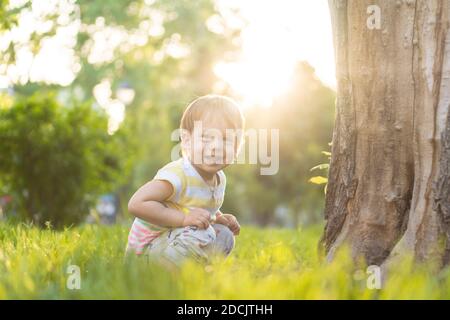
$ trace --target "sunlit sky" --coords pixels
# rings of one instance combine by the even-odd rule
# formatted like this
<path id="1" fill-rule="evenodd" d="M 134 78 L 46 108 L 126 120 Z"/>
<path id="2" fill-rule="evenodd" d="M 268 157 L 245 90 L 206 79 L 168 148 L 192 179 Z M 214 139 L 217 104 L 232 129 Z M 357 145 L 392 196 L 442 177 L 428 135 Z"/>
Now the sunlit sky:
<path id="1" fill-rule="evenodd" d="M 308 61 L 315 69 L 316 75 L 328 86 L 335 88 L 335 78 L 334 55 L 330 20 L 327 0 L 216 0 L 218 9 L 223 12 L 231 8 L 237 8 L 246 23 L 242 33 L 242 51 L 237 61 L 219 61 L 214 68 L 215 74 L 231 87 L 233 91 L 241 97 L 245 105 L 261 104 L 270 105 L 271 101 L 286 89 L 297 61 Z M 12 83 L 25 83 L 29 81 L 41 81 L 51 84 L 71 85 L 81 67 L 74 49 L 77 32 L 83 27 L 80 23 L 78 9 L 74 0 L 33 1 L 30 10 L 23 10 L 19 18 L 19 26 L 0 36 L 0 50 L 6 49 L 12 40 L 16 45 L 16 64 L 9 66 L 0 64 L 0 89 L 8 86 Z M 161 16 L 155 11 L 147 21 L 143 21 L 132 35 L 123 28 L 105 26 L 103 17 L 99 17 L 94 25 L 88 27 L 87 32 L 91 34 L 92 39 L 83 50 L 87 50 L 89 63 L 107 63 L 113 60 L 112 49 L 119 46 L 123 53 L 133 46 L 145 44 L 148 37 L 159 35 L 165 30 L 161 26 Z M 116 123 L 114 127 L 123 119 L 124 105 L 110 94 L 109 79 L 105 79 L 93 92 L 99 103 L 109 112 Z M 44 32 L 53 26 L 46 18 L 46 13 L 59 11 L 57 34 L 53 37 L 42 40 L 41 51 L 33 57 L 29 39 L 34 29 Z M 156 52 L 155 61 L 166 54 L 179 58 L 190 51 L 183 48 L 175 34 L 170 40 L 164 53 Z M 223 15 L 229 25 L 233 25 L 232 16 Z M 26 0 L 11 0 L 12 5 L 19 4 Z M 152 0 L 145 0 L 151 6 Z"/>
<path id="2" fill-rule="evenodd" d="M 335 88 L 335 72 L 331 25 L 327 0 L 222 0 L 223 5 L 234 6 L 240 9 L 242 15 L 248 22 L 247 26 L 242 33 L 243 41 L 242 56 L 239 62 L 233 63 L 219 63 L 215 69 L 216 74 L 227 81 L 236 92 L 243 96 L 247 103 L 269 104 L 275 95 L 281 94 L 286 87 L 295 64 L 299 60 L 307 60 L 315 69 L 316 74 L 326 85 Z"/>

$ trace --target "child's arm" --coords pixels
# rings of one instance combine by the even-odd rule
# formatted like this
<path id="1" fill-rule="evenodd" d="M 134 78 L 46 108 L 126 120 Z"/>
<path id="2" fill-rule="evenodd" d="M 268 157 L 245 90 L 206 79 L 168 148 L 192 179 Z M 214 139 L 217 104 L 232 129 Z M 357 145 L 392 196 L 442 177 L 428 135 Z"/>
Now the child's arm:
<path id="1" fill-rule="evenodd" d="M 207 228 L 209 224 L 209 213 L 206 211 L 196 210 L 187 215 L 178 210 L 166 207 L 161 203 L 165 200 L 169 198 L 173 191 L 173 187 L 168 181 L 162 180 L 153 180 L 140 187 L 131 198 L 128 204 L 128 211 L 137 217 L 156 225 L 167 227 L 180 227 L 192 225 L 196 225 L 201 228 Z"/>

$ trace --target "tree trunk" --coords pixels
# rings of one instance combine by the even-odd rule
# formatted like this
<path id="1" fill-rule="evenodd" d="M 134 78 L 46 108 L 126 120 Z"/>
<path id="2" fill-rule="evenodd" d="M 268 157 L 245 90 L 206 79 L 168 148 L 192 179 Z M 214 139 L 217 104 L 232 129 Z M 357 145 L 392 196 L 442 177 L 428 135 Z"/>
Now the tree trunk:
<path id="1" fill-rule="evenodd" d="M 326 225 L 321 242 L 330 260 L 343 243 L 349 244 L 354 258 L 363 256 L 368 264 L 380 264 L 394 252 L 411 252 L 420 260 L 443 256 L 441 238 L 446 242 L 448 263 L 450 247 L 449 241 L 450 231 L 450 116 L 448 112 L 450 104 L 450 0 L 329 0 L 334 36 L 336 58 L 337 86 L 336 116 L 325 208 Z M 367 20 L 373 18 L 373 4 L 380 9 L 380 28 L 374 27 Z"/>

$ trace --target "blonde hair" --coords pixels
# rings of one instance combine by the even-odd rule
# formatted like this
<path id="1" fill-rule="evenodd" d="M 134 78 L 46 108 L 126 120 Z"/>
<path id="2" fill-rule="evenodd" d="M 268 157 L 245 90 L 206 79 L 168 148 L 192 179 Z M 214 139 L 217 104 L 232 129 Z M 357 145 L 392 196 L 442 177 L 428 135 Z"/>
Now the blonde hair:
<path id="1" fill-rule="evenodd" d="M 192 133 L 196 121 L 201 121 L 209 116 L 214 116 L 224 120 L 230 128 L 238 131 L 236 150 L 238 153 L 241 148 L 243 143 L 243 133 L 245 125 L 245 120 L 242 112 L 238 104 L 232 99 L 225 96 L 214 94 L 210 94 L 196 98 L 187 106 L 183 114 L 180 124 L 181 132 L 187 132 Z M 182 153 L 184 156 L 185 152 L 182 143 Z"/>
<path id="2" fill-rule="evenodd" d="M 225 121 L 230 127 L 230 128 L 243 130 L 245 126 L 245 121 L 240 108 L 234 100 L 225 96 L 213 94 L 209 94 L 197 98 L 188 105 L 183 114 L 180 125 L 180 129 L 190 132 L 193 130 L 195 121 L 199 121 L 210 115 L 219 117 Z"/>

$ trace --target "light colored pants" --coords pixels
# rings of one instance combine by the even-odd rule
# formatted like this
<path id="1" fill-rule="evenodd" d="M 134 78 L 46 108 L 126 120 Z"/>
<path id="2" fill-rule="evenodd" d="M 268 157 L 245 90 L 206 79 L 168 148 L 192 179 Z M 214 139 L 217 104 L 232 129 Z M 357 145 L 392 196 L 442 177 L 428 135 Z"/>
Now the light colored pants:
<path id="1" fill-rule="evenodd" d="M 214 224 L 205 229 L 199 229 L 195 226 L 191 226 L 180 228 L 171 229 L 165 232 L 151 242 L 147 250 L 147 254 L 151 258 L 161 259 L 172 263 L 178 266 L 188 258 L 193 259 L 199 262 L 208 262 L 212 256 L 218 254 L 226 256 L 231 252 L 234 247 L 235 242 L 233 233 L 227 226 L 220 224 Z"/>

